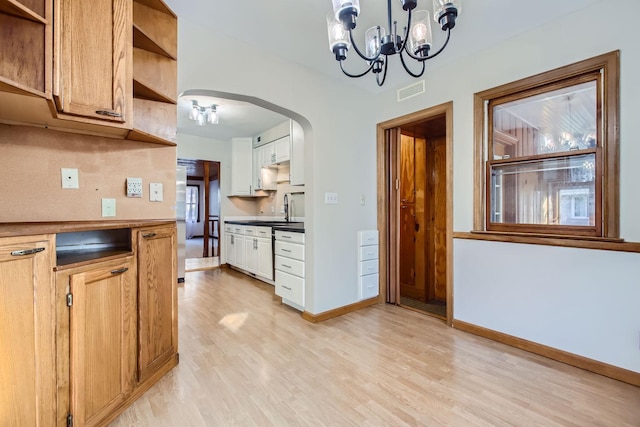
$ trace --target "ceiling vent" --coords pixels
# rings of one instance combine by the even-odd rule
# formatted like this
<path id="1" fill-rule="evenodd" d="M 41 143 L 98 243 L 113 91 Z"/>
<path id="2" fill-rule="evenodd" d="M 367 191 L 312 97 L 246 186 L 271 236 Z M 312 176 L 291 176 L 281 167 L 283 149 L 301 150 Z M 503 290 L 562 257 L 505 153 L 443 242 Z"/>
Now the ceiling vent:
<path id="1" fill-rule="evenodd" d="M 398 102 L 403 101 L 407 99 L 421 94 L 425 92 L 425 80 L 421 80 L 421 81 L 400 89 L 397 92 Z"/>

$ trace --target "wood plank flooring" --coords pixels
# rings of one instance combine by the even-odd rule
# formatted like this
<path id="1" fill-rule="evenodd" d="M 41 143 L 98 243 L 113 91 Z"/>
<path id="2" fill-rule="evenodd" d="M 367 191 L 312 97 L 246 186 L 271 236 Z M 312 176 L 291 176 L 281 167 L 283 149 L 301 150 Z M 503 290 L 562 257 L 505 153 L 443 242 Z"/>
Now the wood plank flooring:
<path id="1" fill-rule="evenodd" d="M 306 322 L 299 313 L 281 304 L 270 286 L 228 269 L 187 272 L 184 286 L 179 289 L 179 332 L 180 364 L 112 423 L 113 427 L 152 426 L 507 426 L 640 426 L 640 388 L 610 379 L 450 328 L 437 319 L 395 306 L 378 305 L 317 324 Z"/>

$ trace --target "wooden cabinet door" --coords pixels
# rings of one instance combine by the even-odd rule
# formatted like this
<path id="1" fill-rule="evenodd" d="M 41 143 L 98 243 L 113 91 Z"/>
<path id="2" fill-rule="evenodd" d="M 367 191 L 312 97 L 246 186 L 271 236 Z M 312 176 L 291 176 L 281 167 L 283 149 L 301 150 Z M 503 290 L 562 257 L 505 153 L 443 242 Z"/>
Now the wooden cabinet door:
<path id="1" fill-rule="evenodd" d="M 177 331 L 177 269 L 176 230 L 175 226 L 143 229 L 137 231 L 138 283 L 138 378 L 141 383 L 156 371 L 173 356 L 177 353 L 178 338 Z"/>
<path id="2" fill-rule="evenodd" d="M 70 401 L 70 412 L 73 416 L 75 426 L 91 426 L 98 425 L 118 406 L 129 396 L 135 385 L 136 303 L 135 280 L 135 264 L 132 256 L 126 258 L 103 262 L 73 271 L 69 275 L 69 291 L 72 296 L 72 303 L 70 309 L 70 360 L 69 364 L 71 392 Z"/>
<path id="3" fill-rule="evenodd" d="M 55 255 L 51 236 L 36 236 L 23 238 L 0 238 L 0 323 L 0 424 L 4 426 L 31 426 L 46 427 L 55 425 L 56 416 L 55 323 L 53 267 L 55 263 Z"/>
<path id="4" fill-rule="evenodd" d="M 58 111 L 67 114 L 117 123 L 122 123 L 130 121 L 132 106 L 132 55 L 131 51 L 132 29 L 132 7 L 131 0 L 60 0 L 56 5 L 54 63 L 55 68 L 54 85 L 54 96 Z"/>

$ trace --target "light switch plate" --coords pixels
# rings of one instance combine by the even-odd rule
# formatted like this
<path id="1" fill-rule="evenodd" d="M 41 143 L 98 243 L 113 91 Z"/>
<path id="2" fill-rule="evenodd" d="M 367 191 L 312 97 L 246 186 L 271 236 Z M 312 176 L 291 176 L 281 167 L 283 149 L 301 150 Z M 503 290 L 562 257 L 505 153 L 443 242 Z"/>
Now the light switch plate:
<path id="1" fill-rule="evenodd" d="M 116 200 L 112 198 L 102 198 L 102 217 L 115 217 L 116 215 Z"/>
<path id="2" fill-rule="evenodd" d="M 63 189 L 79 189 L 78 169 L 74 168 L 61 168 L 61 180 Z"/>
<path id="3" fill-rule="evenodd" d="M 126 196 L 133 198 L 142 198 L 142 178 L 126 178 Z"/>
<path id="4" fill-rule="evenodd" d="M 325 192 L 325 204 L 338 204 L 338 194 L 333 192 Z"/>
<path id="5" fill-rule="evenodd" d="M 150 201 L 160 202 L 163 201 L 163 184 L 161 183 L 150 183 Z"/>

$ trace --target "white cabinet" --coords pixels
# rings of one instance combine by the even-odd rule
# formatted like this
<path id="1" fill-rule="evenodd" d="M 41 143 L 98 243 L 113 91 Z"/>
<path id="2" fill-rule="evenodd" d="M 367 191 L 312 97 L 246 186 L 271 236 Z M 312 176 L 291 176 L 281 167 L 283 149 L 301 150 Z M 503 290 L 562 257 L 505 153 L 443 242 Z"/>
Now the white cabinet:
<path id="1" fill-rule="evenodd" d="M 358 279 L 359 299 L 362 300 L 376 297 L 379 292 L 379 261 L 378 230 L 365 230 L 358 232 Z"/>
<path id="2" fill-rule="evenodd" d="M 252 138 L 232 138 L 231 173 L 231 196 L 249 196 L 253 195 L 253 169 L 252 165 L 253 161 L 253 147 Z"/>
<path id="3" fill-rule="evenodd" d="M 273 282 L 273 261 L 272 238 L 271 227 L 245 225 L 231 224 L 225 224 L 225 246 L 227 253 L 227 263 L 262 280 L 263 279 L 269 283 Z"/>
<path id="4" fill-rule="evenodd" d="M 281 163 L 290 160 L 290 135 L 280 138 L 273 142 L 275 150 L 274 151 L 274 163 Z"/>
<path id="5" fill-rule="evenodd" d="M 267 167 L 267 165 L 271 164 L 270 161 L 273 144 L 269 144 L 259 147 L 253 148 L 253 186 L 254 190 L 277 190 L 277 170 L 273 168 Z M 265 160 L 266 156 L 270 159 Z M 275 159 L 275 152 L 273 156 Z"/>
<path id="6" fill-rule="evenodd" d="M 304 233 L 298 232 L 292 232 L 276 230 L 274 251 L 275 255 L 275 291 L 276 295 L 281 296 L 284 303 L 293 307 L 299 310 L 304 310 L 305 287 L 304 240 Z"/>

